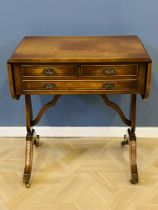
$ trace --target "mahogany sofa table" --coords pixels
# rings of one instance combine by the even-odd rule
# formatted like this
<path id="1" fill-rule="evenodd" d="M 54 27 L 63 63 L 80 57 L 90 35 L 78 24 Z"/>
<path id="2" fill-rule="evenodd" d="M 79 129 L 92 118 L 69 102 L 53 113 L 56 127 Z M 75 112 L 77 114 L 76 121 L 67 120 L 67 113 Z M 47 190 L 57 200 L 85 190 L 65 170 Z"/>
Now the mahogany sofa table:
<path id="1" fill-rule="evenodd" d="M 39 146 L 39 137 L 32 127 L 39 122 L 44 112 L 50 107 L 55 105 L 61 95 L 70 94 L 99 94 L 105 103 L 105 104 L 115 109 L 124 123 L 130 127 L 121 145 L 129 144 L 130 154 L 131 178 L 131 183 L 134 184 L 138 182 L 138 177 L 136 157 L 136 137 L 135 133 L 136 119 L 136 98 L 137 94 L 141 95 L 143 99 L 147 98 L 149 94 L 151 71 L 151 59 L 137 36 L 52 36 L 48 37 L 44 36 L 27 36 L 22 40 L 8 61 L 8 72 L 11 94 L 14 99 L 19 99 L 21 95 L 25 95 L 26 113 L 26 126 L 27 130 L 26 141 L 26 156 L 23 180 L 28 188 L 32 169 L 33 149 L 33 145 Z M 129 119 L 127 119 L 121 108 L 115 103 L 108 99 L 108 94 L 130 94 L 131 98 Z M 40 95 L 45 94 L 53 95 L 52 100 L 43 106 L 35 118 L 33 118 L 31 98 L 31 95 Z"/>

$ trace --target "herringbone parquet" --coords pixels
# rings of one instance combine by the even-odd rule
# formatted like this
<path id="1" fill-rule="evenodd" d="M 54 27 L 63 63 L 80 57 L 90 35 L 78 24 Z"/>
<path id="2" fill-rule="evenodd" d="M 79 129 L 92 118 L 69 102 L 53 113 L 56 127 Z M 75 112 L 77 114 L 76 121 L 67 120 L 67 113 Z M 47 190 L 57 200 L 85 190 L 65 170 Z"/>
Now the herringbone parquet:
<path id="1" fill-rule="evenodd" d="M 40 148 L 34 148 L 34 161 L 32 177 L 32 183 L 30 188 L 26 189 L 22 182 L 22 176 L 24 164 L 24 160 L 25 138 L 0 138 L 0 210 L 158 210 L 158 139 L 138 139 L 138 165 L 140 181 L 136 186 L 129 183 L 129 156 L 128 145 L 122 148 L 120 145 L 121 139 L 85 138 L 87 139 L 79 138 L 42 138 Z"/>

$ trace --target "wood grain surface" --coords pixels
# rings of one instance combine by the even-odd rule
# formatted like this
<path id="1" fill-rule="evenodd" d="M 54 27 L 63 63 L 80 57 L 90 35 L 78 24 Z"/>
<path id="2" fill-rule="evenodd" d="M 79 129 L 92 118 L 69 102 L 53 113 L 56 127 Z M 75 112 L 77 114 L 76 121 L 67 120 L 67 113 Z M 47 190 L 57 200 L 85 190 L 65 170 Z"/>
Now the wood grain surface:
<path id="1" fill-rule="evenodd" d="M 10 63 L 19 62 L 28 63 L 26 62 L 32 63 L 55 62 L 72 63 L 77 62 L 79 63 L 88 62 L 92 63 L 97 62 L 150 62 L 151 60 L 141 42 L 137 36 L 55 36 L 49 36 L 51 37 L 43 36 L 28 36 L 23 39 L 18 46 L 16 50 L 10 58 L 8 62 Z"/>

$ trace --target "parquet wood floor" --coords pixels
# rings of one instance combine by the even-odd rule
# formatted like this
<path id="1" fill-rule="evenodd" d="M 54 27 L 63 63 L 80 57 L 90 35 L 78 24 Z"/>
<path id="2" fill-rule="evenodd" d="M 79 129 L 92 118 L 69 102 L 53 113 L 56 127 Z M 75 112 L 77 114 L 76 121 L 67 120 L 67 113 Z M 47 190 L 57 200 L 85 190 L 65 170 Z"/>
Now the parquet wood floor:
<path id="1" fill-rule="evenodd" d="M 24 162 L 25 138 L 0 138 L 0 210 L 158 210 L 158 139 L 138 139 L 138 165 L 140 181 L 138 185 L 131 185 L 129 181 L 129 155 L 128 146 L 123 147 L 119 146 L 122 139 L 114 138 L 41 138 L 41 144 L 39 148 L 34 148 L 34 161 L 31 187 L 27 190 L 22 182 L 22 177 Z"/>

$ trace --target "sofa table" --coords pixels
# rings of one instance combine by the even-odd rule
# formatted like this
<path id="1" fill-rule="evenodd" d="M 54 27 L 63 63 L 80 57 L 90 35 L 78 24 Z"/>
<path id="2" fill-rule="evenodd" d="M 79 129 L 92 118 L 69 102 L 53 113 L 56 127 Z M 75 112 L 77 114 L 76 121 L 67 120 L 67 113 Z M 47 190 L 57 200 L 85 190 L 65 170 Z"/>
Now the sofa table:
<path id="1" fill-rule="evenodd" d="M 136 97 L 139 93 L 143 99 L 147 98 L 149 94 L 151 71 L 151 59 L 137 36 L 47 36 L 26 36 L 20 43 L 8 61 L 8 74 L 11 94 L 14 99 L 19 99 L 21 95 L 25 95 L 26 113 L 26 123 L 27 133 L 26 137 L 25 166 L 24 170 L 23 181 L 28 188 L 32 170 L 33 150 L 33 145 L 39 146 L 39 137 L 33 128 L 40 120 L 44 112 L 50 107 L 54 106 L 62 95 L 69 94 L 96 94 L 100 95 L 104 103 L 114 109 L 119 115 L 122 121 L 129 127 L 121 145 L 129 144 L 130 155 L 131 183 L 134 184 L 138 182 L 138 177 L 136 157 L 136 137 L 135 133 L 136 121 Z M 121 108 L 115 103 L 109 100 L 107 94 L 130 94 L 131 98 L 129 120 L 125 115 Z M 41 95 L 46 94 L 53 95 L 52 100 L 44 105 L 39 111 L 34 119 L 32 111 L 31 95 Z"/>

